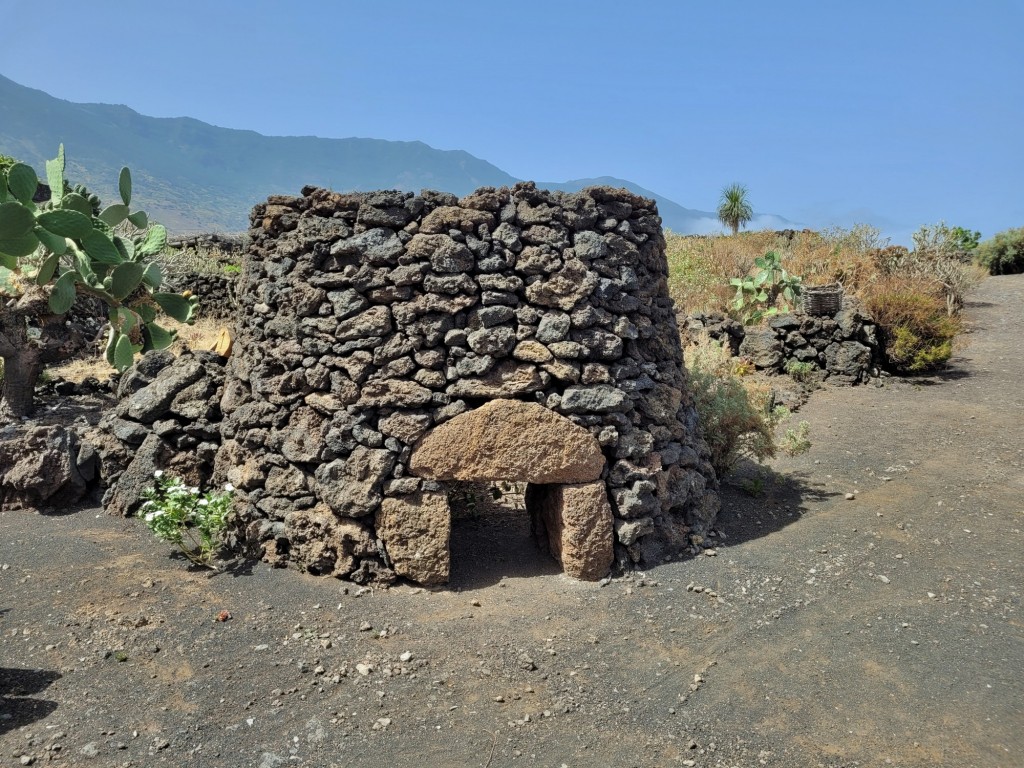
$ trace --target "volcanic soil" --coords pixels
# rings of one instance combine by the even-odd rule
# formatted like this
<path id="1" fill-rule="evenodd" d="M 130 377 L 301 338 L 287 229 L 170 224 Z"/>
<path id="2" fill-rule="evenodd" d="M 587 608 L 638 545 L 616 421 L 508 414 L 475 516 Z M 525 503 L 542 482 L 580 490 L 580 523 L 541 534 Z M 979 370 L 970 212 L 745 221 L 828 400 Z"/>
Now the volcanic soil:
<path id="1" fill-rule="evenodd" d="M 531 543 L 525 514 L 511 507 L 498 515 L 465 509 L 454 528 L 452 584 L 436 592 L 406 585 L 376 590 L 251 563 L 215 573 L 188 567 L 136 521 L 112 518 L 96 508 L 78 508 L 60 515 L 0 510 L 0 765 L 165 766 L 239 767 L 312 766 L 637 767 L 1024 766 L 1024 619 L 1021 608 L 1024 507 L 1024 276 L 988 278 L 967 306 L 968 331 L 949 369 L 940 375 L 815 392 L 798 417 L 811 423 L 813 447 L 800 457 L 775 459 L 767 471 L 748 467 L 727 484 L 718 535 L 704 554 L 601 584 L 570 581 Z"/>

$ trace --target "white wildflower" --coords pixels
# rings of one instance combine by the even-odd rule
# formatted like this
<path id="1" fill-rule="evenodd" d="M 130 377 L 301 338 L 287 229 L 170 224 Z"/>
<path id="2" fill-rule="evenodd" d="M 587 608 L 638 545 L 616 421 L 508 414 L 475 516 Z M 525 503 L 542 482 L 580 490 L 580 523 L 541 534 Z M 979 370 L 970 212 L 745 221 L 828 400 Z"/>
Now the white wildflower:
<path id="1" fill-rule="evenodd" d="M 232 492 L 236 489 L 235 488 L 231 483 L 226 483 L 224 486 L 224 490 L 228 492 Z"/>
<path id="2" fill-rule="evenodd" d="M 145 522 L 152 522 L 152 520 L 156 517 L 156 513 L 154 512 L 149 512 L 151 513 L 147 513 L 144 517 Z"/>
<path id="3" fill-rule="evenodd" d="M 189 489 L 189 492 L 193 495 L 198 495 L 199 493 L 199 488 L 194 486 Z"/>
<path id="4" fill-rule="evenodd" d="M 154 471 L 153 476 L 155 478 L 160 478 L 164 474 L 162 470 L 158 469 Z"/>
<path id="5" fill-rule="evenodd" d="M 198 505 L 201 506 L 208 506 L 208 500 L 204 498 L 203 498 L 198 501 Z"/>

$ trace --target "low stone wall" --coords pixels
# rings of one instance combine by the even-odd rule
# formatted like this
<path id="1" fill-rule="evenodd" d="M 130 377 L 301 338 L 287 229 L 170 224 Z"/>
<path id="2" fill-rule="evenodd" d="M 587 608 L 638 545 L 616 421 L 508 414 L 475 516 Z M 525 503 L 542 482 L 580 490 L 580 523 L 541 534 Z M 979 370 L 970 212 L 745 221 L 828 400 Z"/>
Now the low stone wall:
<path id="1" fill-rule="evenodd" d="M 596 493 L 575 485 L 599 482 L 620 566 L 651 565 L 690 546 L 690 536 L 706 533 L 719 508 L 717 484 L 685 385 L 678 331 L 667 287 L 667 266 L 660 220 L 653 202 L 621 190 L 594 188 L 572 195 L 539 191 L 529 183 L 509 189 L 482 189 L 464 198 L 436 192 L 341 194 L 308 187 L 300 197 L 275 196 L 253 210 L 250 247 L 238 292 L 242 307 L 223 400 L 223 444 L 217 455 L 217 477 L 239 488 L 237 512 L 244 538 L 267 558 L 359 581 L 425 573 L 416 563 L 447 549 L 445 482 L 516 479 L 534 483 L 544 495 L 553 547 L 564 556 L 596 521 L 573 517 Z M 550 486 L 525 463 L 504 470 L 514 475 L 497 477 L 469 465 L 447 474 L 437 466 L 417 466 L 416 451 L 431 432 L 497 399 L 525 419 L 525 406 L 541 407 L 588 438 L 601 461 L 594 475 L 576 468 Z M 429 581 L 446 579 L 447 564 L 432 563 Z M 491 429 L 485 422 L 460 422 L 459 430 Z"/>
<path id="2" fill-rule="evenodd" d="M 801 313 L 787 313 L 771 317 L 764 325 L 745 327 L 739 322 L 718 314 L 694 315 L 686 318 L 684 329 L 691 342 L 703 331 L 717 341 L 727 343 L 733 354 L 749 359 L 758 370 L 779 373 L 787 372 L 793 364 L 811 364 L 812 372 L 834 384 L 856 384 L 878 375 L 878 362 L 882 359 L 879 335 L 871 317 L 853 297 L 846 297 L 841 308 L 834 316 L 814 316 Z"/>
<path id="3" fill-rule="evenodd" d="M 199 299 L 199 312 L 202 317 L 226 320 L 233 319 L 237 313 L 238 307 L 236 292 L 238 280 L 236 275 L 210 275 L 197 275 L 189 280 L 190 289 Z"/>
<path id="4" fill-rule="evenodd" d="M 215 251 L 225 255 L 230 255 L 240 259 L 248 247 L 247 237 L 243 234 L 236 234 L 209 233 L 205 234 L 192 234 L 169 238 L 168 245 L 172 248 L 179 250 L 188 249 L 211 252 Z"/>
<path id="5" fill-rule="evenodd" d="M 217 319 L 233 318 L 237 310 L 235 287 L 242 258 L 248 247 L 248 236 L 212 233 L 187 235 L 170 239 L 168 245 L 178 253 L 169 262 L 171 266 L 167 285 L 178 291 L 190 290 L 200 299 L 200 315 Z"/>

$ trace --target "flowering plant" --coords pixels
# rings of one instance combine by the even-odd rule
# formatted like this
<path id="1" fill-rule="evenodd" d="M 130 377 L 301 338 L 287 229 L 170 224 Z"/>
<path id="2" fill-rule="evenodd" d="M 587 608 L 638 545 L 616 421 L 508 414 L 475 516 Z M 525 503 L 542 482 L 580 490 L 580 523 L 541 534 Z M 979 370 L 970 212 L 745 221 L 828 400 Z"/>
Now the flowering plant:
<path id="1" fill-rule="evenodd" d="M 160 539 L 176 545 L 192 563 L 210 568 L 215 553 L 220 548 L 234 489 L 232 485 L 226 483 L 223 492 L 209 492 L 201 494 L 198 487 L 187 486 L 178 478 L 165 477 L 161 469 L 154 472 L 156 485 L 143 491 L 142 496 L 146 500 L 138 513 L 148 528 Z"/>

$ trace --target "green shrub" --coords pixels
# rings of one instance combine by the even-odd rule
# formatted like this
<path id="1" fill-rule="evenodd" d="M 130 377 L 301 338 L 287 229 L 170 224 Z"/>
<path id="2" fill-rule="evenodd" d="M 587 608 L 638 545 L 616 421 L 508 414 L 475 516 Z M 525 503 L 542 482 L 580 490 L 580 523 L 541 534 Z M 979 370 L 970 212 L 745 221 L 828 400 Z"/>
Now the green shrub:
<path id="1" fill-rule="evenodd" d="M 868 290 L 865 303 L 880 328 L 887 362 L 893 370 L 903 373 L 919 373 L 941 369 L 952 355 L 952 341 L 960 330 L 958 318 L 948 315 L 943 285 L 936 281 L 923 278 L 901 278 L 891 277 L 879 281 Z"/>
<path id="2" fill-rule="evenodd" d="M 928 343 L 916 332 L 906 326 L 900 325 L 894 328 L 893 337 L 887 349 L 887 353 L 891 361 L 905 370 L 913 373 L 939 369 L 947 362 L 952 353 L 952 342 L 936 340 Z"/>
<path id="3" fill-rule="evenodd" d="M 224 492 L 209 492 L 201 494 L 199 488 L 186 486 L 180 479 L 164 477 L 162 471 L 158 470 L 153 474 L 157 482 L 155 486 L 143 490 L 142 495 L 146 500 L 138 514 L 150 530 L 161 540 L 174 544 L 194 564 L 212 568 L 213 558 L 221 547 L 231 505 L 233 486 L 225 485 Z"/>
<path id="4" fill-rule="evenodd" d="M 817 366 L 810 362 L 805 362 L 792 359 L 786 365 L 785 369 L 787 374 L 797 382 L 805 382 L 809 380 Z"/>
<path id="5" fill-rule="evenodd" d="M 973 231 L 960 227 L 953 227 L 950 236 L 953 241 L 959 250 L 965 253 L 972 251 L 980 244 L 981 233 L 978 231 Z"/>
<path id="6" fill-rule="evenodd" d="M 759 270 L 752 275 L 730 279 L 729 283 L 736 291 L 731 307 L 733 311 L 739 314 L 745 324 L 756 324 L 766 317 L 777 314 L 781 311 L 788 312 L 802 292 L 802 277 L 791 274 L 781 266 L 781 256 L 775 251 L 768 251 L 762 256 L 755 258 L 755 265 Z"/>
<path id="7" fill-rule="evenodd" d="M 777 447 L 790 456 L 795 456 L 803 453 L 809 450 L 811 446 L 810 433 L 810 424 L 806 421 L 800 421 L 796 429 L 788 428 Z"/>
<path id="8" fill-rule="evenodd" d="M 981 266 L 987 268 L 991 274 L 996 275 L 1024 273 L 1024 227 L 1009 230 L 996 234 L 992 239 L 981 243 L 975 251 L 975 261 Z"/>

